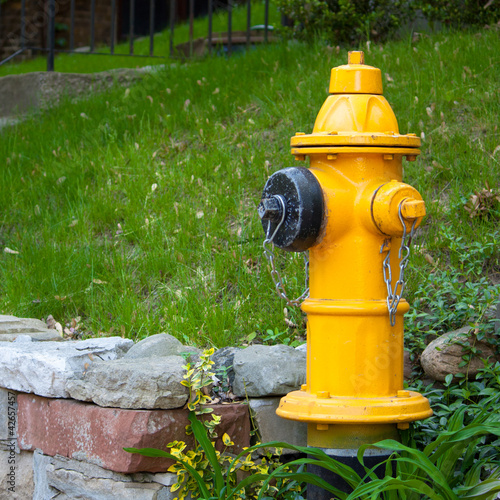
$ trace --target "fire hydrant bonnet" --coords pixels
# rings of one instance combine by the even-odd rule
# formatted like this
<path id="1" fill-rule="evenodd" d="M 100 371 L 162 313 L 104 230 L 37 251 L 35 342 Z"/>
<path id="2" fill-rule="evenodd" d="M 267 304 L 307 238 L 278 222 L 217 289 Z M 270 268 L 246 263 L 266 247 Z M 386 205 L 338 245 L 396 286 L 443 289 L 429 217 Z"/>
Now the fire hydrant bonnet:
<path id="1" fill-rule="evenodd" d="M 363 52 L 349 52 L 348 59 L 348 64 L 333 68 L 331 71 L 331 75 L 329 91 L 330 94 L 374 94 L 383 95 L 383 89 L 381 73 L 380 69 L 370 66 L 364 64 L 364 56 Z"/>

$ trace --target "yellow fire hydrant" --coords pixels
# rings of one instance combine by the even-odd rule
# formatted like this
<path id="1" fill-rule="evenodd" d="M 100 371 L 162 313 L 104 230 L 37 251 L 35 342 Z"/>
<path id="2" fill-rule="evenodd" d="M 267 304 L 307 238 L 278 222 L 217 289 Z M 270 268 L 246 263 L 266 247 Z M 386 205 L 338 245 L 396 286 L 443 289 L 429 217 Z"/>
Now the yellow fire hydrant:
<path id="1" fill-rule="evenodd" d="M 311 159 L 309 168 L 292 167 L 272 174 L 265 187 L 259 210 L 268 242 L 289 251 L 309 251 L 309 295 L 301 305 L 308 318 L 307 347 L 307 385 L 283 398 L 277 413 L 281 417 L 308 423 L 308 446 L 332 450 L 357 450 L 360 445 L 388 438 L 398 438 L 397 429 L 407 429 L 409 422 L 429 417 L 432 413 L 427 398 L 403 388 L 403 315 L 410 307 L 402 297 L 405 283 L 404 273 L 407 263 L 411 239 L 425 212 L 425 204 L 417 190 L 402 182 L 402 157 L 413 162 L 420 153 L 420 139 L 414 134 L 400 135 L 396 116 L 383 95 L 381 71 L 364 64 L 364 52 L 349 52 L 348 65 L 332 68 L 329 95 L 318 114 L 312 134 L 297 133 L 291 140 L 292 153 L 297 160 Z"/>

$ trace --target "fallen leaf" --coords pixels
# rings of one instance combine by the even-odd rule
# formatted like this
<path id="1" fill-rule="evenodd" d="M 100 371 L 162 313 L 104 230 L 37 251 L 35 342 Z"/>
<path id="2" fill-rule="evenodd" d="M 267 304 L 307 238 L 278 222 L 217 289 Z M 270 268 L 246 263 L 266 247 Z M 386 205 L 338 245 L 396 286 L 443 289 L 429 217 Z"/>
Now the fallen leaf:
<path id="1" fill-rule="evenodd" d="M 62 338 L 63 336 L 63 329 L 62 325 L 58 322 L 55 323 L 55 328 L 58 333 Z"/>
<path id="2" fill-rule="evenodd" d="M 98 279 L 94 279 L 91 281 L 95 284 L 106 284 L 109 282 L 105 281 Z"/>
<path id="3" fill-rule="evenodd" d="M 71 228 L 72 227 L 76 226 L 78 223 L 78 219 L 75 219 L 67 226 Z"/>
<path id="4" fill-rule="evenodd" d="M 435 261 L 432 256 L 426 253 L 424 255 L 425 260 L 430 264 L 430 265 L 435 266 Z"/>

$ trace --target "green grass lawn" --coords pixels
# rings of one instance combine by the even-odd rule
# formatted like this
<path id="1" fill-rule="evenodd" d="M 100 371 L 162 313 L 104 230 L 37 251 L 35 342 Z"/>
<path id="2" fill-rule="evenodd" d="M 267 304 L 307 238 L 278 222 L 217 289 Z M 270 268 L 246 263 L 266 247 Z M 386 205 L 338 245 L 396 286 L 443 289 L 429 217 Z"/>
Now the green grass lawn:
<path id="1" fill-rule="evenodd" d="M 168 64 L 172 63 L 170 56 L 170 30 L 168 29 L 154 35 L 154 55 L 159 57 L 149 58 L 150 41 L 148 36 L 139 38 L 134 42 L 134 54 L 146 57 L 111 56 L 75 53 L 57 55 L 55 61 L 55 70 L 59 72 L 92 73 L 118 68 L 137 68 L 151 65 Z M 19 74 L 37 71 L 46 71 L 47 66 L 46 57 L 40 57 L 20 62 L 19 58 L 0 67 L 0 77 L 12 74 Z M 246 5 L 235 5 L 232 12 L 232 30 L 246 30 L 247 24 L 247 10 Z M 265 18 L 264 0 L 254 0 L 251 6 L 251 25 L 263 25 Z M 227 13 L 223 10 L 215 10 L 213 17 L 213 32 L 226 32 L 228 28 L 228 22 Z M 182 23 L 175 27 L 173 45 L 189 42 L 189 23 Z M 208 17 L 195 19 L 193 25 L 193 39 L 206 37 L 208 33 Z M 270 2 L 269 17 L 269 24 L 278 28 L 282 22 L 274 2 Z M 115 46 L 115 54 L 129 54 L 129 43 L 125 42 Z M 105 54 L 110 52 L 109 47 L 102 46 L 96 48 L 96 52 Z"/>
<path id="2" fill-rule="evenodd" d="M 316 115 L 327 94 L 330 68 L 347 61 L 347 51 L 285 43 L 253 50 L 248 55 L 173 64 L 128 89 L 122 88 L 75 103 L 67 101 L 61 106 L 1 132 L 0 151 L 0 311 L 4 314 L 45 318 L 51 314 L 64 325 L 79 317 L 80 329 L 88 335 L 122 335 L 136 339 L 164 331 L 200 346 L 241 344 L 248 336 L 286 342 L 305 335 L 302 313 L 295 308 L 287 310 L 276 294 L 262 251 L 263 232 L 255 210 L 268 174 L 296 163 L 290 154 L 289 139 L 297 131 L 311 132 Z M 418 350 L 428 334 L 440 333 L 459 324 L 484 320 L 498 296 L 499 145 L 500 39 L 494 30 L 471 33 L 443 33 L 364 49 L 366 63 L 382 69 L 386 96 L 398 117 L 401 131 L 422 134 L 422 155 L 416 162 L 405 164 L 405 180 L 423 194 L 429 213 L 412 258 L 406 296 L 417 305 L 407 323 L 408 344 Z M 301 255 L 279 254 L 290 295 L 297 296 L 303 292 L 303 263 Z M 472 214 L 466 209 L 471 200 L 479 203 Z"/>

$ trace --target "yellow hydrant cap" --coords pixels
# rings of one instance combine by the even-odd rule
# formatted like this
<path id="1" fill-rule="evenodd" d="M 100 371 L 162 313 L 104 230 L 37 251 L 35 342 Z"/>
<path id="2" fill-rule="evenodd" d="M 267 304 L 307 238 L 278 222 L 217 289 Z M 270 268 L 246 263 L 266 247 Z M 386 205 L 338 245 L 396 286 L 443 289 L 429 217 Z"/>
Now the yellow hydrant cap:
<path id="1" fill-rule="evenodd" d="M 383 91 L 382 78 L 380 69 L 370 66 L 364 64 L 364 53 L 361 51 L 353 51 L 348 53 L 348 64 L 333 68 L 332 67 L 329 91 L 330 94 L 363 94 L 382 95 Z"/>

